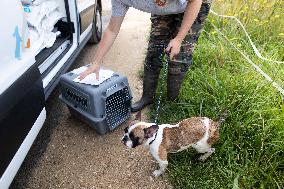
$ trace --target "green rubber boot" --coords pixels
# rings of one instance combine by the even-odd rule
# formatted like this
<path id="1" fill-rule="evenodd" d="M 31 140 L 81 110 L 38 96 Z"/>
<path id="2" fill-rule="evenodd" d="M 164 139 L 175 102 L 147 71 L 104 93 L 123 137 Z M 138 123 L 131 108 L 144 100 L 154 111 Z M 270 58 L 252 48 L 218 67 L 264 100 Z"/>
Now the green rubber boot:
<path id="1" fill-rule="evenodd" d="M 185 74 L 186 73 L 181 73 L 178 75 L 174 75 L 170 74 L 168 75 L 167 88 L 167 96 L 169 101 L 176 101 L 178 98 L 179 93 Z"/>
<path id="2" fill-rule="evenodd" d="M 159 75 L 159 71 L 153 71 L 149 69 L 146 68 L 146 66 L 144 66 L 143 86 L 143 93 L 141 99 L 132 105 L 131 110 L 132 112 L 136 112 L 141 110 L 145 108 L 146 106 L 154 103 L 154 100 L 157 86 Z"/>

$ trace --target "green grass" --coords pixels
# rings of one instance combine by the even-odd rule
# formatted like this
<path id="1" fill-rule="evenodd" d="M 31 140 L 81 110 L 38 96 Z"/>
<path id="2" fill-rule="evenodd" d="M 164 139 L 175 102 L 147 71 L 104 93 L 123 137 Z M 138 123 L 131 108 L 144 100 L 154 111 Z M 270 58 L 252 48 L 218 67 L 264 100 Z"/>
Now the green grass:
<path id="1" fill-rule="evenodd" d="M 138 70 L 138 75 L 139 79 L 141 79 L 142 80 L 144 76 L 144 71 L 142 67 Z"/>
<path id="2" fill-rule="evenodd" d="M 280 65 L 259 60 L 254 54 L 246 40 L 242 31 L 232 21 L 226 20 L 210 15 L 204 31 L 200 39 L 194 55 L 194 63 L 187 75 L 180 93 L 179 103 L 167 102 L 164 94 L 159 120 L 160 123 L 173 123 L 192 116 L 204 116 L 215 118 L 223 109 L 228 109 L 231 113 L 220 129 L 221 137 L 215 146 L 216 152 L 205 162 L 197 161 L 198 154 L 191 150 L 169 156 L 170 163 L 168 169 L 167 176 L 176 188 L 284 188 L 284 104 L 283 96 L 250 65 L 229 43 L 216 33 L 210 22 L 216 25 L 241 49 L 245 51 L 253 61 L 284 88 L 284 64 Z M 249 0 L 245 1 L 240 0 L 228 1 L 216 0 L 213 9 L 226 14 L 236 15 L 245 23 L 248 30 L 260 51 L 266 57 L 283 61 L 284 57 L 283 33 L 284 19 L 274 15 L 281 15 L 284 10 L 283 1 L 266 1 L 262 0 L 256 1 Z M 265 24 L 256 25 L 254 19 L 261 21 Z M 156 112 L 153 107 L 152 115 Z M 269 20 L 268 24 L 265 20 Z"/>

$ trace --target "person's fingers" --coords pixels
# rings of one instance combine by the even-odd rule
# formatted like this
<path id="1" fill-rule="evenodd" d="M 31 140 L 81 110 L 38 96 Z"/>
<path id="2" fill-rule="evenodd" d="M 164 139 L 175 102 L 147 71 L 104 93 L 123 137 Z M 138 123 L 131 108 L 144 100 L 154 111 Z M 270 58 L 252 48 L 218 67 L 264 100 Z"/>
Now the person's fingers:
<path id="1" fill-rule="evenodd" d="M 175 55 L 176 57 L 176 51 L 173 47 L 172 50 L 170 53 L 170 59 L 171 61 L 174 57 Z"/>
<path id="2" fill-rule="evenodd" d="M 170 54 L 170 60 L 174 60 L 173 59 L 175 55 L 172 51 Z"/>
<path id="3" fill-rule="evenodd" d="M 80 80 L 84 79 L 87 75 L 86 72 L 82 72 L 84 73 L 81 73 L 79 78 Z"/>
<path id="4" fill-rule="evenodd" d="M 173 47 L 171 51 L 170 56 L 171 60 L 180 53 L 180 47 L 176 46 L 175 48 Z"/>
<path id="5" fill-rule="evenodd" d="M 166 52 L 170 52 L 172 47 L 171 44 L 169 44 L 166 49 Z"/>
<path id="6" fill-rule="evenodd" d="M 81 80 L 83 79 L 88 75 L 92 73 L 92 71 L 88 69 L 87 70 L 82 73 L 81 72 L 79 79 Z"/>
<path id="7" fill-rule="evenodd" d="M 172 50 L 173 46 L 173 41 L 171 40 L 168 45 L 166 49 L 166 53 L 167 51 L 168 53 Z"/>
<path id="8" fill-rule="evenodd" d="M 98 69 L 95 73 L 96 75 L 96 79 L 99 80 L 99 71 Z"/>

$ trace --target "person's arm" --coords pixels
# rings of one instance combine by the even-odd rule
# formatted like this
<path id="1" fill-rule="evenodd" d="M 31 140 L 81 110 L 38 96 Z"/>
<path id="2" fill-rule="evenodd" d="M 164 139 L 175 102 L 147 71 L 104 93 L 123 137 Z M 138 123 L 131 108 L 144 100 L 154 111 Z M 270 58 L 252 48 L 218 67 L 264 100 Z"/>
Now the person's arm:
<path id="1" fill-rule="evenodd" d="M 80 79 L 83 79 L 88 75 L 92 73 L 96 73 L 97 80 L 99 77 L 99 70 L 102 60 L 113 44 L 118 34 L 122 23 L 124 18 L 124 16 L 120 16 L 122 17 L 111 17 L 109 24 L 102 37 L 101 41 L 95 54 L 95 58 L 92 65 L 84 72 L 81 74 L 80 75 Z"/>
<path id="2" fill-rule="evenodd" d="M 171 52 L 170 55 L 170 57 L 171 59 L 178 54 L 179 54 L 180 50 L 181 44 L 191 27 L 195 20 L 198 14 L 201 7 L 202 1 L 203 0 L 188 0 L 188 4 L 184 14 L 183 20 L 179 31 L 176 37 L 170 41 L 166 50 L 167 52 Z"/>

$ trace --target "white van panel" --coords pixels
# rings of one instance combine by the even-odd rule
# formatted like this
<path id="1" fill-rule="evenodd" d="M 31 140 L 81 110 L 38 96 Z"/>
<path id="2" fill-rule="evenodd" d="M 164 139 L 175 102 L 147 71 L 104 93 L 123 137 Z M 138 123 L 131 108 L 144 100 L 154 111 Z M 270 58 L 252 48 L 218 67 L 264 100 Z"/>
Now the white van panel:
<path id="1" fill-rule="evenodd" d="M 22 6 L 19 0 L 10 0 L 5 2 L 5 9 L 3 6 L 0 12 L 0 26 L 1 30 L 0 43 L 0 54 L 1 54 L 0 58 L 1 66 L 4 64 L 10 64 L 16 60 L 15 56 L 16 52 L 15 51 L 17 50 L 17 52 L 20 56 L 23 50 L 23 36 L 25 32 L 25 25 L 27 26 L 24 19 L 23 14 Z M 19 49 L 17 49 L 16 48 L 16 44 L 19 44 Z"/>
<path id="2" fill-rule="evenodd" d="M 22 6 L 19 0 L 10 0 L 5 2 L 5 7 L 0 12 L 0 26 L 1 30 L 0 43 L 0 55 L 1 53 L 0 60 L 1 64 L 0 75 L 1 76 L 0 83 L 0 95 L 29 68 L 35 61 L 34 56 L 30 53 L 30 49 L 25 49 L 25 43 L 26 30 L 27 24 L 23 16 L 23 11 Z M 7 19 L 7 14 L 9 16 Z"/>
<path id="3" fill-rule="evenodd" d="M 76 0 L 77 2 L 78 11 L 79 13 L 91 6 L 95 4 L 95 0 Z"/>
<path id="4" fill-rule="evenodd" d="M 3 189 L 7 189 L 11 183 L 15 176 L 18 170 L 27 154 L 35 139 L 43 125 L 46 118 L 46 112 L 45 107 L 41 112 L 34 124 L 32 128 L 29 132 L 25 139 L 16 153 L 6 170 L 2 176 L 0 180 L 0 188 Z"/>
<path id="5" fill-rule="evenodd" d="M 35 63 L 35 58 L 33 54 L 31 53 L 26 53 L 22 55 L 26 58 L 23 60 L 15 60 L 12 62 L 1 62 L 0 77 L 1 75 L 0 84 L 0 94 L 1 94 L 10 86 L 25 72 Z"/>

